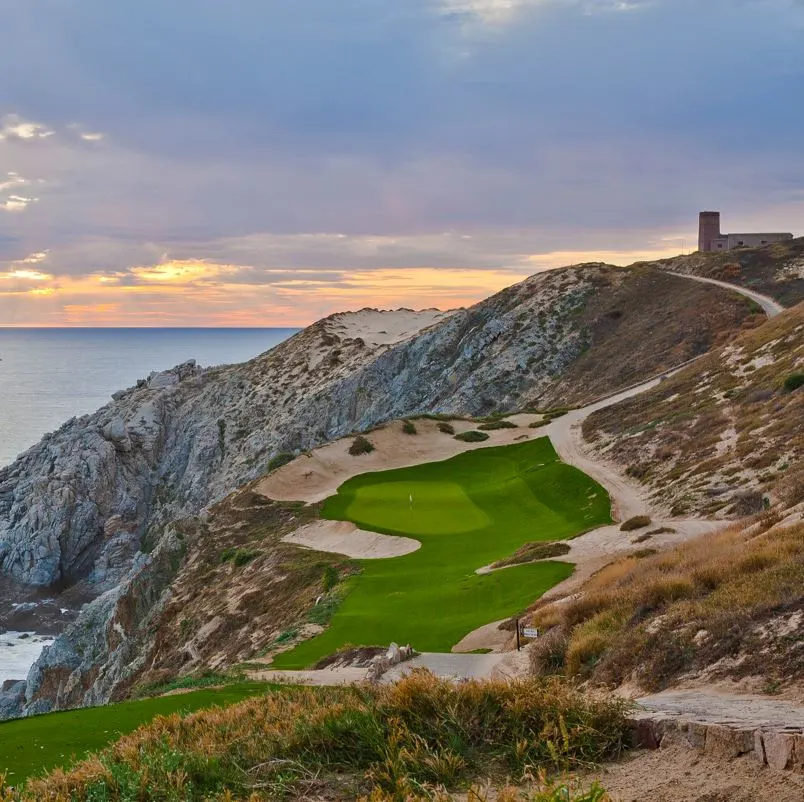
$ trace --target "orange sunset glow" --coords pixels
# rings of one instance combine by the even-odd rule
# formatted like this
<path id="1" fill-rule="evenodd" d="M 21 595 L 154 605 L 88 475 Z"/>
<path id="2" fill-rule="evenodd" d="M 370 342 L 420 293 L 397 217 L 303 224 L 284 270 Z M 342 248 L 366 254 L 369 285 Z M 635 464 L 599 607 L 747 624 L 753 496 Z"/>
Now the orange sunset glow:
<path id="1" fill-rule="evenodd" d="M 366 307 L 451 309 L 470 305 L 541 270 L 593 260 L 626 265 L 638 260 L 673 255 L 673 247 L 643 252 L 561 252 L 521 257 L 516 268 L 478 269 L 454 267 L 404 267 L 326 271 L 298 268 L 291 271 L 197 260 L 167 260 L 122 271 L 81 276 L 56 276 L 47 272 L 43 263 L 36 269 L 20 265 L 0 274 L 0 306 L 5 312 L 4 326 L 76 327 L 109 326 L 201 326 L 220 327 L 303 326 L 334 312 Z"/>

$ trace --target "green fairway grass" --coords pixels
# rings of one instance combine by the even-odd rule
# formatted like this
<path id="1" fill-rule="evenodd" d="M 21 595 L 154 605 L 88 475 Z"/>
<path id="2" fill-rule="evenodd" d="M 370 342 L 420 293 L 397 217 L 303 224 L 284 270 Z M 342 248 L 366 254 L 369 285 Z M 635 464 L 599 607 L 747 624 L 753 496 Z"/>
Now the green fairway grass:
<path id="1" fill-rule="evenodd" d="M 65 766 L 89 753 L 102 748 L 157 716 L 181 712 L 191 712 L 202 708 L 232 704 L 248 697 L 270 691 L 277 686 L 259 683 L 238 683 L 219 689 L 208 689 L 185 694 L 167 696 L 37 716 L 0 723 L 0 776 L 6 773 L 6 784 L 17 785 L 30 776 L 41 774 L 57 766 Z"/>
<path id="2" fill-rule="evenodd" d="M 362 528 L 386 534 L 413 537 L 423 544 L 419 551 L 394 559 L 361 561 L 362 571 L 324 633 L 275 658 L 276 668 L 302 668 L 346 645 L 384 645 L 392 642 L 409 643 L 419 651 L 447 651 L 474 628 L 516 613 L 573 572 L 570 564 L 552 561 L 518 566 L 484 575 L 475 575 L 475 570 L 509 555 L 528 542 L 566 539 L 610 522 L 610 501 L 605 489 L 580 471 L 559 461 L 548 437 L 520 444 L 469 451 L 445 461 L 357 476 L 343 484 L 336 495 L 324 502 L 323 518 L 351 521 Z"/>

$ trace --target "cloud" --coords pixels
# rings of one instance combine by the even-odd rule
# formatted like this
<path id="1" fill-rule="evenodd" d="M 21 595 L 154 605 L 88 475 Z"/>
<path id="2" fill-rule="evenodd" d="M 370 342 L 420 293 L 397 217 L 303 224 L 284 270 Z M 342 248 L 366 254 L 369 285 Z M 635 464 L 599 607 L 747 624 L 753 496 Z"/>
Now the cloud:
<path id="1" fill-rule="evenodd" d="M 140 322 L 158 311 L 173 320 L 185 313 L 168 309 L 184 286 L 209 299 L 195 308 L 209 320 L 240 319 L 234 302 L 254 308 L 245 288 L 288 319 L 311 319 L 322 308 L 315 293 L 349 285 L 350 275 L 382 296 L 382 285 L 369 279 L 398 269 L 432 287 L 428 269 L 475 277 L 454 298 L 470 299 L 489 288 L 478 272 L 515 279 L 527 271 L 602 254 L 624 261 L 693 244 L 698 209 L 720 206 L 730 228 L 799 229 L 804 195 L 804 109 L 794 101 L 804 93 L 803 6 L 790 0 L 410 0 L 394 4 L 375 0 L 299 0 L 293 3 L 201 0 L 194 14 L 174 2 L 6 0 L 0 42 L 7 64 L 29 65 L 0 86 L 0 159 L 0 271 L 34 254 L 48 252 L 41 269 L 53 277 L 52 295 L 24 312 L 0 305 L 0 320 L 48 309 L 49 319 L 70 320 L 99 304 Z"/>

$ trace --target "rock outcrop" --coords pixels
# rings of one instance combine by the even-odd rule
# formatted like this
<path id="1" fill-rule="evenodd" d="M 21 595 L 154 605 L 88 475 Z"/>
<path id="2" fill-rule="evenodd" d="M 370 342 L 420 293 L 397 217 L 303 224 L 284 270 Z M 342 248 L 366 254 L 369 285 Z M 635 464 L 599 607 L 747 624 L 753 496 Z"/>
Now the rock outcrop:
<path id="1" fill-rule="evenodd" d="M 0 573 L 32 587 L 76 587 L 96 598 L 33 667 L 26 688 L 24 709 L 29 712 L 107 701 L 138 658 L 132 636 L 169 591 L 169 566 L 179 560 L 170 523 L 197 513 L 265 471 L 271 458 L 281 452 L 299 452 L 391 419 L 429 412 L 476 415 L 562 401 L 580 402 L 605 393 L 699 352 L 714 336 L 742 324 L 750 314 L 742 300 L 713 286 L 701 285 L 648 268 L 620 269 L 596 264 L 539 274 L 469 309 L 446 316 L 423 313 L 420 326 L 392 337 L 368 337 L 364 314 L 358 336 L 350 336 L 348 316 L 340 315 L 318 322 L 267 353 L 245 364 L 204 370 L 191 362 L 152 376 L 119 393 L 99 412 L 69 421 L 0 472 Z M 625 364 L 610 358 L 585 379 L 571 382 L 572 370 L 610 343 L 627 321 L 629 334 Z M 697 304 L 708 312 L 690 338 L 684 315 Z M 666 321 L 657 340 L 652 309 Z M 669 336 L 674 349 L 656 348 Z"/>

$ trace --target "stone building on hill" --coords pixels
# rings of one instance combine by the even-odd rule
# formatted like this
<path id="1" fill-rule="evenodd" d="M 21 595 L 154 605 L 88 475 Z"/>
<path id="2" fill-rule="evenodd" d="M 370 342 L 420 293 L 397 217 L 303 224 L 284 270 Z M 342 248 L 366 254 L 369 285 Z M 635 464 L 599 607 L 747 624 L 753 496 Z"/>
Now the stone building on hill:
<path id="1" fill-rule="evenodd" d="M 720 212 L 705 211 L 699 214 L 699 251 L 708 252 L 727 251 L 743 247 L 759 247 L 776 242 L 793 239 L 793 233 L 755 233 L 721 234 L 720 229 Z"/>

